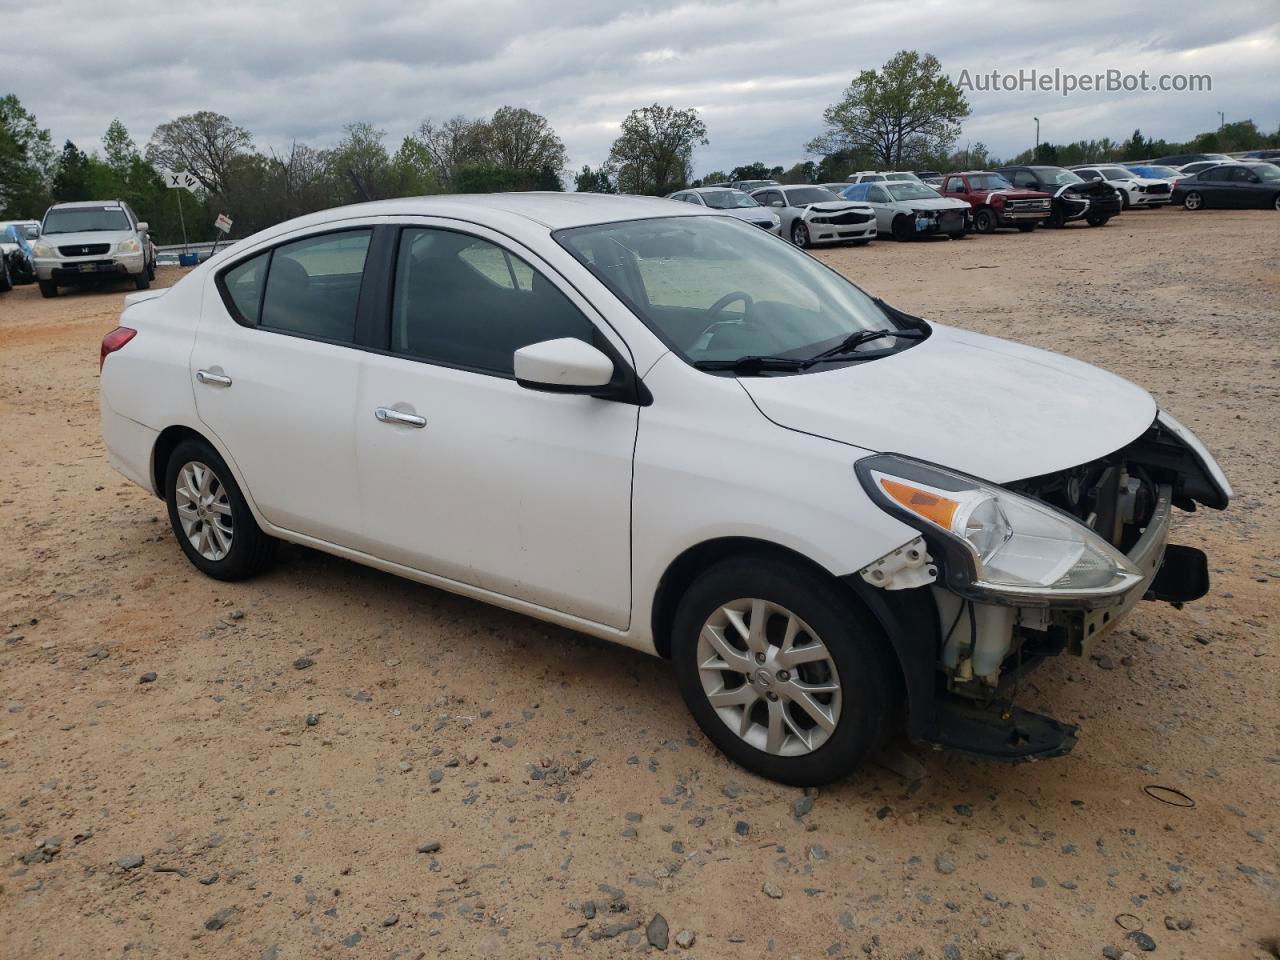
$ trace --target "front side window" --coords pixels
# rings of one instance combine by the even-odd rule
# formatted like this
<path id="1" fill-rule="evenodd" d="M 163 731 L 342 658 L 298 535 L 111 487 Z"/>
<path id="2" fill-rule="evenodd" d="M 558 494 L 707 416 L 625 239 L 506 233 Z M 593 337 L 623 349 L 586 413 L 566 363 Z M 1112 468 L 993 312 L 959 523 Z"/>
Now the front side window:
<path id="1" fill-rule="evenodd" d="M 944 188 L 945 192 L 965 192 L 965 188 L 964 179 L 954 177 L 948 179 Z"/>
<path id="2" fill-rule="evenodd" d="M 1059 168 L 1041 168 L 1041 175 L 1045 182 L 1052 185 L 1062 186 L 1067 185 L 1076 184 L 1084 182 L 1081 177 L 1074 173 L 1065 169 Z"/>
<path id="3" fill-rule="evenodd" d="M 891 203 L 889 194 L 885 188 L 877 184 L 870 184 L 866 194 L 867 201 L 874 203 Z"/>
<path id="4" fill-rule="evenodd" d="M 593 325 L 548 279 L 520 258 L 486 240 L 466 234 L 434 228 L 407 228 L 401 233 L 394 286 L 390 345 L 392 352 L 412 358 L 508 377 L 512 376 L 514 351 L 537 342 L 569 337 L 592 343 L 595 333 Z"/>
<path id="5" fill-rule="evenodd" d="M 359 294 L 371 230 L 363 229 L 310 237 L 274 248 L 268 266 L 259 325 L 279 331 L 347 343 L 354 341 Z"/>
<path id="6" fill-rule="evenodd" d="M 1088 169 L 1083 169 L 1075 171 L 1075 172 L 1082 180 L 1091 181 L 1102 179 L 1101 174 L 1094 170 Z"/>
<path id="7" fill-rule="evenodd" d="M 559 230 L 555 238 L 620 297 L 654 332 L 690 362 L 736 360 L 745 356 L 778 356 L 805 359 L 859 331 L 893 328 L 897 325 L 879 305 L 857 287 L 807 255 L 738 220 L 708 217 L 643 220 Z"/>
<path id="8" fill-rule="evenodd" d="M 839 199 L 833 192 L 820 187 L 802 187 L 786 191 L 788 203 L 792 206 L 802 206 L 819 203 L 831 202 Z"/>

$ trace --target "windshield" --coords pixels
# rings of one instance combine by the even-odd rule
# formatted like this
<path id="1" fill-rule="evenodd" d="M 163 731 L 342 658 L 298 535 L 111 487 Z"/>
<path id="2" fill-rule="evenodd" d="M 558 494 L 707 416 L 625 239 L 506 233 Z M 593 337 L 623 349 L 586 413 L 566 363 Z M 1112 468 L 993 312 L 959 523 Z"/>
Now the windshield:
<path id="1" fill-rule="evenodd" d="M 1050 168 L 1038 168 L 1037 173 L 1044 182 L 1055 185 L 1062 185 L 1083 183 L 1082 178 L 1070 171 L 1064 169 Z"/>
<path id="2" fill-rule="evenodd" d="M 1180 171 L 1172 167 L 1160 165 L 1153 165 L 1149 166 L 1137 166 L 1129 168 L 1140 176 L 1156 179 L 1167 178 L 1176 178 L 1180 176 Z"/>
<path id="3" fill-rule="evenodd" d="M 1106 180 L 1120 180 L 1132 178 L 1135 174 L 1131 171 L 1123 168 L 1113 167 L 1100 168 L 1100 172 Z"/>
<path id="4" fill-rule="evenodd" d="M 124 231 L 132 230 L 127 216 L 122 208 L 117 206 L 51 209 L 46 215 L 43 228 L 43 234 L 59 234 L 85 232 Z"/>
<path id="5" fill-rule="evenodd" d="M 920 182 L 920 178 L 911 173 L 899 172 L 901 173 L 891 173 L 886 175 L 886 181 L 895 181 Z"/>
<path id="6" fill-rule="evenodd" d="M 735 209 L 756 207 L 761 206 L 752 198 L 739 190 L 716 190 L 703 192 L 699 194 L 707 206 L 714 209 Z"/>
<path id="7" fill-rule="evenodd" d="M 900 327 L 867 294 L 810 256 L 745 223 L 728 218 L 694 217 L 631 221 L 561 230 L 554 237 L 625 302 L 663 340 L 688 361 L 731 361 L 747 356 L 807 358 L 837 344 L 854 332 Z"/>
<path id="8" fill-rule="evenodd" d="M 1259 163 L 1255 164 L 1250 164 L 1249 168 L 1263 180 L 1268 181 L 1280 180 L 1280 166 L 1270 163 Z"/>
<path id="9" fill-rule="evenodd" d="M 901 201 L 937 199 L 941 196 L 933 189 L 922 184 L 912 183 L 889 182 L 883 185 L 896 200 Z"/>
<path id="10" fill-rule="evenodd" d="M 792 206 L 798 206 L 835 201 L 840 199 L 837 195 L 826 189 L 819 187 L 805 187 L 807 188 L 790 189 L 786 191 L 787 202 Z"/>
<path id="11" fill-rule="evenodd" d="M 970 189 L 975 191 L 990 190 L 1003 190 L 1012 189 L 1011 183 L 1005 178 L 996 174 L 969 176 Z"/>

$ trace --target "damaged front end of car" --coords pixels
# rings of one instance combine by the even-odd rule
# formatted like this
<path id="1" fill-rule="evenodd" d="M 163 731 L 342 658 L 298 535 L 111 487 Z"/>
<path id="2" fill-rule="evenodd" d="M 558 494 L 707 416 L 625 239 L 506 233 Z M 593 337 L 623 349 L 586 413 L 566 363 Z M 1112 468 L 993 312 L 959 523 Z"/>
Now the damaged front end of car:
<path id="1" fill-rule="evenodd" d="M 879 454 L 858 462 L 856 470 L 863 487 L 879 506 L 919 530 L 919 538 L 858 572 L 862 594 L 882 592 L 885 609 L 903 609 L 907 592 L 918 602 L 927 590 L 937 614 L 927 624 L 915 623 L 915 643 L 896 644 L 907 681 L 910 734 L 913 740 L 999 759 L 1028 760 L 1065 754 L 1076 744 L 1076 727 L 1023 709 L 1015 703 L 1019 678 L 1050 656 L 1066 653 L 1084 657 L 1142 598 L 1180 605 L 1204 596 L 1210 585 L 1204 552 L 1168 542 L 1174 509 L 1226 508 L 1233 492 L 1220 468 L 1197 437 L 1163 411 L 1147 431 L 1121 449 L 1083 465 L 998 485 L 932 464 L 892 454 Z"/>

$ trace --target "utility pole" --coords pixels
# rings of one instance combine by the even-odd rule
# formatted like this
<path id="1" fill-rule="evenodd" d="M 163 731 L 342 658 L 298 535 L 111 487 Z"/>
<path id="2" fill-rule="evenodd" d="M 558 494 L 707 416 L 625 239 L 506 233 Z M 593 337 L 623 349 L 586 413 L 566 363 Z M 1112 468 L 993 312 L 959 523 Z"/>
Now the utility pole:
<path id="1" fill-rule="evenodd" d="M 1221 111 L 1217 111 L 1219 118 L 1219 125 L 1218 129 L 1221 130 L 1225 123 L 1224 113 Z"/>
<path id="2" fill-rule="evenodd" d="M 1040 140 L 1040 122 L 1038 117 L 1034 117 L 1035 125 L 1035 147 L 1037 154 Z"/>

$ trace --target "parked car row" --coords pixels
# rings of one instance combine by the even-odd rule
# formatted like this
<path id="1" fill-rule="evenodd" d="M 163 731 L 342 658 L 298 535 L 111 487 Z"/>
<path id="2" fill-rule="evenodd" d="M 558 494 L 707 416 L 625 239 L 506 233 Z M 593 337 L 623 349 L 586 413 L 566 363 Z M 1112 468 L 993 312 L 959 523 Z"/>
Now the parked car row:
<path id="1" fill-rule="evenodd" d="M 1180 204 L 1190 211 L 1210 207 L 1271 207 L 1280 211 L 1280 167 L 1261 159 L 1232 160 L 1197 153 L 1161 159 L 1189 161 L 1183 167 L 1157 162 L 1140 164 L 1096 163 L 1065 167 L 1029 164 L 943 174 L 932 171 L 859 171 L 842 182 L 790 186 L 769 180 L 737 181 L 732 184 L 691 188 L 671 195 L 672 199 L 721 209 L 790 240 L 799 247 L 843 241 L 862 245 L 881 235 L 901 241 L 940 234 L 959 240 L 971 232 L 986 234 L 1003 227 L 1030 233 L 1039 224 L 1056 229 L 1077 221 L 1099 228 L 1124 211 Z M 765 218 L 758 208 L 766 207 L 773 216 Z"/>

